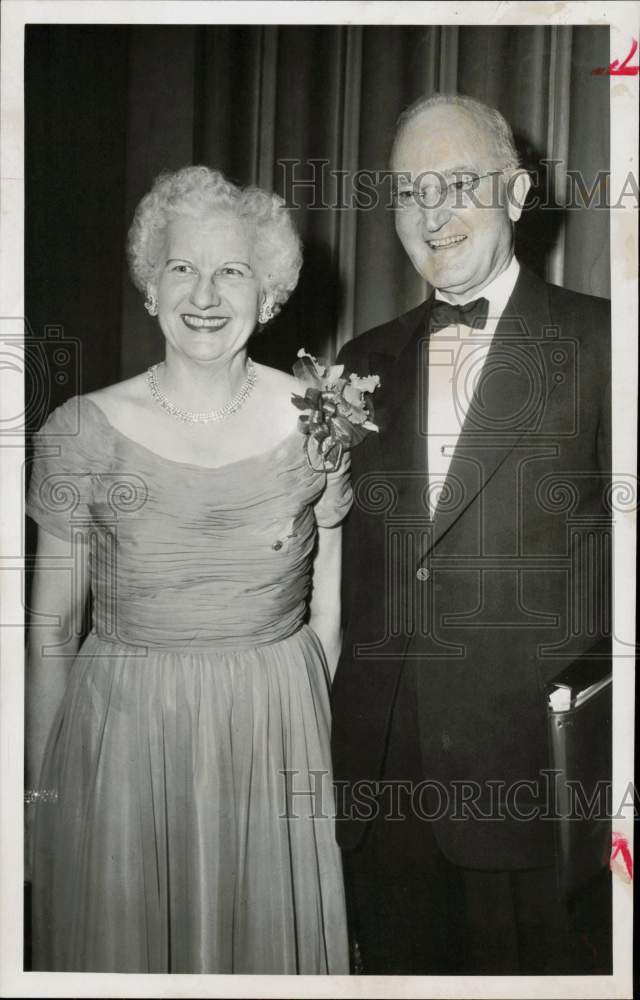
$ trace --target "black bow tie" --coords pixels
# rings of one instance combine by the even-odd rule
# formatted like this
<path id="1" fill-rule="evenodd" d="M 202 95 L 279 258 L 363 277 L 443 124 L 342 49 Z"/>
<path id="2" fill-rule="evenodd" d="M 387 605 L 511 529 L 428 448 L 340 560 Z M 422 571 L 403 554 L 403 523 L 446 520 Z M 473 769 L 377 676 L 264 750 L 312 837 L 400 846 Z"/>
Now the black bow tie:
<path id="1" fill-rule="evenodd" d="M 453 305 L 443 300 L 435 299 L 432 306 L 430 321 L 430 329 L 440 329 L 444 327 L 463 325 L 476 329 L 483 329 L 486 325 L 489 304 L 487 298 L 479 298 L 462 305 Z"/>

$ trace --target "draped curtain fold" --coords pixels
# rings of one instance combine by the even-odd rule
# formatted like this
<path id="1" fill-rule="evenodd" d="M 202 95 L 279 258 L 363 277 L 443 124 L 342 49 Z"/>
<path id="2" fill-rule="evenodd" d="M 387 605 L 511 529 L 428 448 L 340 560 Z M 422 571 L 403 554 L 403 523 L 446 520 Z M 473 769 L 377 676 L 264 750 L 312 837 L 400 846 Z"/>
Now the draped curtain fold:
<path id="1" fill-rule="evenodd" d="M 395 237 L 388 185 L 379 187 L 377 206 L 356 208 L 349 202 L 356 172 L 385 170 L 397 114 L 418 95 L 440 91 L 470 95 L 500 108 L 513 127 L 523 163 L 534 173 L 534 194 L 549 194 L 547 209 L 527 212 L 518 228 L 519 257 L 548 279 L 586 293 L 609 295 L 608 212 L 564 208 L 568 171 L 580 171 L 588 189 L 609 163 L 609 98 L 606 78 L 592 76 L 591 69 L 609 62 L 609 32 L 607 27 L 347 26 L 37 26 L 26 28 L 26 309 L 33 330 L 55 322 L 82 345 L 82 392 L 136 373 L 162 356 L 161 336 L 128 279 L 124 254 L 126 231 L 136 204 L 162 169 L 202 162 L 223 170 L 234 182 L 271 187 L 290 202 L 306 251 L 300 283 L 282 314 L 252 345 L 253 357 L 289 369 L 299 346 L 330 357 L 350 337 L 417 304 L 427 292 Z M 70 393 L 62 386 L 54 404 Z"/>

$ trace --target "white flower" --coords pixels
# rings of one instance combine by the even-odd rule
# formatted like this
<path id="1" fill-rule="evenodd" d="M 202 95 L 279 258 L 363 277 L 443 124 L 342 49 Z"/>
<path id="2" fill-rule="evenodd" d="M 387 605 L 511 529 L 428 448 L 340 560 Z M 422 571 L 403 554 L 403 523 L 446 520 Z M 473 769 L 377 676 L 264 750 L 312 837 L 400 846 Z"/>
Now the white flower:
<path id="1" fill-rule="evenodd" d="M 308 353 L 303 347 L 297 353 L 297 358 L 309 358 L 312 365 L 318 378 L 321 378 L 325 376 L 326 368 L 318 362 L 316 358 Z"/>
<path id="2" fill-rule="evenodd" d="M 371 393 L 380 385 L 380 379 L 378 375 L 372 375 L 361 377 L 351 373 L 350 378 L 351 385 L 362 393 L 366 392 Z"/>

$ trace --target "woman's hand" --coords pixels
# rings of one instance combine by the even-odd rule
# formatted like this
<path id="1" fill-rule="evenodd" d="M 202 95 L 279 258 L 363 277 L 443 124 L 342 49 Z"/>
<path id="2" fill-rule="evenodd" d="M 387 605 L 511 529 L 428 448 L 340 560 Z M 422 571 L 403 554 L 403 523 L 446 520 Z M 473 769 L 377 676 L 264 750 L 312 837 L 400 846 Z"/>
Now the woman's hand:
<path id="1" fill-rule="evenodd" d="M 322 643 L 332 679 L 336 670 L 341 648 L 341 607 L 340 596 L 341 574 L 342 530 L 339 525 L 332 527 L 318 527 L 318 545 L 313 570 L 313 587 L 310 606 L 310 626 L 316 632 Z"/>
<path id="2" fill-rule="evenodd" d="M 82 623 L 89 587 L 88 545 L 80 539 L 74 543 L 59 538 L 39 527 L 37 554 L 31 599 L 31 622 L 25 682 L 26 698 L 26 787 L 28 792 L 42 792 L 39 785 L 46 742 L 66 688 L 69 668 L 79 646 Z M 27 814 L 32 814 L 36 808 L 34 803 L 25 805 Z"/>

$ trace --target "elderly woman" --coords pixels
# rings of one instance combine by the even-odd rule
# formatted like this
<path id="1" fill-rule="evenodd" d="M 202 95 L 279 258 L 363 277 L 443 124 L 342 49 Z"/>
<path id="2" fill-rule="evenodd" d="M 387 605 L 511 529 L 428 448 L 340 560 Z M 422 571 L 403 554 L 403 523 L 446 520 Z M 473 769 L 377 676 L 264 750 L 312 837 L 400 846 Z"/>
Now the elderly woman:
<path id="1" fill-rule="evenodd" d="M 131 273 L 165 339 L 165 359 L 146 373 L 68 402 L 53 413 L 38 435 L 28 508 L 39 527 L 28 689 L 28 809 L 33 815 L 33 966 L 40 970 L 213 973 L 342 973 L 348 971 L 343 886 L 333 828 L 329 752 L 328 680 L 337 656 L 340 527 L 351 500 L 346 469 L 326 473 L 308 461 L 291 396 L 299 385 L 294 378 L 249 360 L 249 336 L 281 307 L 295 286 L 301 262 L 300 243 L 281 199 L 256 189 L 241 190 L 207 167 L 189 167 L 159 177 L 136 211 L 129 239 Z M 77 636 L 90 589 L 92 600 L 92 631 L 81 645 Z"/>

